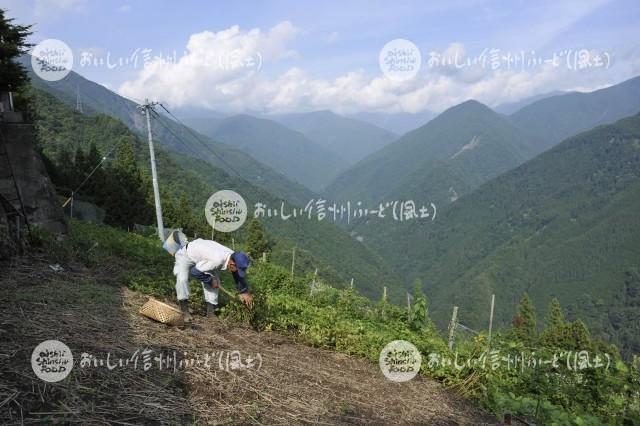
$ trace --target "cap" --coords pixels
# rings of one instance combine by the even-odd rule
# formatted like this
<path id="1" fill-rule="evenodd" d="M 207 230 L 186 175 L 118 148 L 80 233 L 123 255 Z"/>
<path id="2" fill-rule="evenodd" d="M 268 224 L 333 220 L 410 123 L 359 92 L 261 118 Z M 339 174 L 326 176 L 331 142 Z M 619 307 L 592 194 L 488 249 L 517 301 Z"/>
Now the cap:
<path id="1" fill-rule="evenodd" d="M 250 264 L 250 260 L 248 256 L 245 252 L 239 251 L 241 252 L 234 252 L 231 256 L 235 263 L 238 270 L 239 277 L 244 278 L 246 274 L 246 271 Z"/>

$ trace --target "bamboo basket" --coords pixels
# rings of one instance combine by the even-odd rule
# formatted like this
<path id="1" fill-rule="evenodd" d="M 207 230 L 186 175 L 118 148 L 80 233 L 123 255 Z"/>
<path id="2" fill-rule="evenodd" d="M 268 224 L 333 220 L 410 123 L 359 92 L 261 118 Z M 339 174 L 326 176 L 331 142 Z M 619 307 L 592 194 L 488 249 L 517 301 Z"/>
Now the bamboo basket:
<path id="1" fill-rule="evenodd" d="M 184 320 L 182 312 L 179 309 L 150 297 L 148 301 L 141 307 L 139 313 L 147 317 L 162 323 L 172 325 L 179 326 L 184 325 Z"/>

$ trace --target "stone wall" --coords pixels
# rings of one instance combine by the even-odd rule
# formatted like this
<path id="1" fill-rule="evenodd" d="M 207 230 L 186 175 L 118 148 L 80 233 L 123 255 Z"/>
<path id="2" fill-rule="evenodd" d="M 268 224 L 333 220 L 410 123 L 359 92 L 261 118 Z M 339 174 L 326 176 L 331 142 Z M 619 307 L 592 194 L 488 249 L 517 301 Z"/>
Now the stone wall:
<path id="1" fill-rule="evenodd" d="M 36 142 L 34 128 L 32 124 L 22 122 L 21 116 L 17 113 L 8 114 L 6 112 L 0 115 L 0 143 L 4 144 L 22 199 L 27 219 L 30 225 L 36 225 L 54 233 L 65 233 L 68 229 L 68 224 L 41 157 L 35 147 Z M 3 158 L 0 174 L 0 190 L 4 192 L 13 190 L 9 172 L 6 168 L 6 163 Z M 2 194 L 10 200 L 14 196 Z M 12 202 L 15 207 L 19 209 L 18 203 Z M 0 153 L 4 148 L 0 146 Z"/>

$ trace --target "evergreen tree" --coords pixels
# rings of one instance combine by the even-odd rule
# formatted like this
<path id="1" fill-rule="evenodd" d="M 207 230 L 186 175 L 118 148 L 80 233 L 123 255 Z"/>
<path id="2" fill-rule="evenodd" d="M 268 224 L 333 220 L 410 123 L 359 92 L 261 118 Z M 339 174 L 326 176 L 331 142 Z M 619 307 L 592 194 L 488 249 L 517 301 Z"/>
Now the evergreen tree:
<path id="1" fill-rule="evenodd" d="M 570 340 L 571 347 L 570 348 L 578 351 L 583 350 L 589 351 L 592 347 L 592 342 L 589 330 L 585 323 L 581 320 L 576 320 L 568 325 L 568 337 Z"/>
<path id="2" fill-rule="evenodd" d="M 105 194 L 105 203 L 107 207 L 106 223 L 127 228 L 137 223 L 144 224 L 152 224 L 154 215 L 153 211 L 153 198 L 150 179 L 145 179 L 136 163 L 133 145 L 135 138 L 127 136 L 121 138 L 117 145 L 115 159 L 111 168 Z"/>
<path id="3" fill-rule="evenodd" d="M 255 257 L 261 256 L 263 252 L 268 252 L 270 248 L 270 244 L 268 240 L 263 226 L 259 220 L 255 218 L 252 218 L 249 223 L 247 228 L 246 241 L 247 251 Z"/>
<path id="4" fill-rule="evenodd" d="M 70 191 L 74 188 L 72 188 L 73 172 L 75 174 L 72 156 L 69 150 L 65 147 L 61 147 L 57 154 L 56 158 L 54 158 L 52 162 L 54 163 L 56 172 L 54 173 L 49 173 L 54 183 L 64 187 Z"/>
<path id="5" fill-rule="evenodd" d="M 527 293 L 524 294 L 518 306 L 516 317 L 514 318 L 513 333 L 516 338 L 525 344 L 530 345 L 535 342 L 537 335 L 537 329 L 535 309 L 531 300 Z"/>
<path id="6" fill-rule="evenodd" d="M 12 19 L 6 17 L 4 9 L 0 9 L 0 90 L 7 90 L 16 91 L 21 89 L 28 80 L 27 72 L 22 65 L 15 60 L 25 54 L 32 45 L 25 41 L 32 33 L 30 30 L 31 26 L 14 25 Z"/>
<path id="7" fill-rule="evenodd" d="M 74 164 L 73 172 L 71 177 L 72 179 L 72 185 L 73 189 L 77 188 L 78 186 L 90 172 L 86 157 L 84 152 L 80 146 L 77 146 L 74 156 L 73 164 Z M 84 192 L 82 189 L 78 191 L 83 194 Z"/>
<path id="8" fill-rule="evenodd" d="M 543 332 L 541 336 L 542 343 L 551 347 L 563 347 L 566 343 L 566 328 L 563 313 L 559 301 L 555 298 L 550 302 L 547 315 L 545 319 L 545 324 Z"/>
<path id="9" fill-rule="evenodd" d="M 104 204 L 105 199 L 106 173 L 102 165 L 100 168 L 96 169 L 92 176 L 85 184 L 85 192 L 92 196 L 98 204 Z M 87 174 L 89 173 L 101 163 L 102 157 L 95 144 L 92 142 L 86 155 L 86 161 L 88 168 Z"/>

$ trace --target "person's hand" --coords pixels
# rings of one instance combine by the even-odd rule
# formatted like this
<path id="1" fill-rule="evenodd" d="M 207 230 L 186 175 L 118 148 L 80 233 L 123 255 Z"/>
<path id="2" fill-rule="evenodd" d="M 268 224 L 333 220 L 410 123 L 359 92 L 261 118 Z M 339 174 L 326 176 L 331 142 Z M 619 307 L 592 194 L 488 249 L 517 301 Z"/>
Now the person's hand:
<path id="1" fill-rule="evenodd" d="M 252 295 L 249 293 L 242 293 L 238 295 L 240 299 L 247 307 L 251 308 L 253 305 Z"/>
<path id="2" fill-rule="evenodd" d="M 219 288 L 220 286 L 220 282 L 218 280 L 214 279 L 213 279 L 211 283 L 212 287 L 215 288 Z"/>

